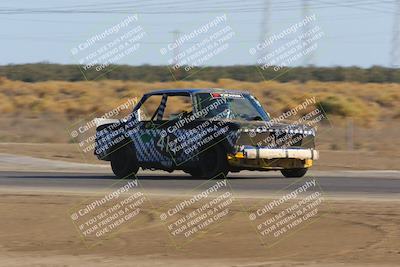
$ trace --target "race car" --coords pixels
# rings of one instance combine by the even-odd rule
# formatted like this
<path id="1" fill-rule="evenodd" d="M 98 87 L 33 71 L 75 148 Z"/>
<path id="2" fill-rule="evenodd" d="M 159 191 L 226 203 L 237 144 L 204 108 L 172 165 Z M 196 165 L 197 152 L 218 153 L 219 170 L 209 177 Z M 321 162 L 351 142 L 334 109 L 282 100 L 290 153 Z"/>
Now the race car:
<path id="1" fill-rule="evenodd" d="M 101 160 L 110 161 L 113 172 L 119 178 L 134 176 L 140 168 L 144 169 L 172 171 L 181 170 L 195 177 L 211 179 L 220 175 L 226 177 L 229 172 L 238 172 L 242 170 L 263 171 L 280 171 L 286 177 L 303 177 L 320 154 L 315 149 L 315 129 L 305 125 L 285 123 L 271 119 L 270 115 L 263 109 L 257 98 L 245 91 L 230 90 L 209 88 L 210 89 L 179 89 L 159 90 L 144 94 L 129 116 L 122 119 L 96 119 L 96 137 L 94 154 Z"/>

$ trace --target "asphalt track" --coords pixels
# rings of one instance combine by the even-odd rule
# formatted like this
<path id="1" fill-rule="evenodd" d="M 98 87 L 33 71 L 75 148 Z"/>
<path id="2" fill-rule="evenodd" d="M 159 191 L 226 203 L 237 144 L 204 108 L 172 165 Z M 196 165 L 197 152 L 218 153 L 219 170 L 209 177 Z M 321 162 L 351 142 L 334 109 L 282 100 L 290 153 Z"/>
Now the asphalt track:
<path id="1" fill-rule="evenodd" d="M 385 198 L 400 200 L 400 171 L 311 171 L 306 175 L 306 179 L 316 179 L 321 189 L 329 196 L 360 196 L 366 199 Z M 25 171 L 0 171 L 0 190 L 20 190 L 51 191 L 68 191 L 72 192 L 87 191 L 102 191 L 106 189 L 118 188 L 121 184 L 111 173 L 104 171 L 99 173 L 71 172 L 47 172 Z M 254 172 L 247 171 L 228 175 L 228 182 L 232 190 L 247 197 L 256 196 L 265 196 L 283 189 L 301 180 L 293 178 L 283 178 L 279 172 Z M 154 192 L 162 192 L 174 195 L 180 192 L 188 192 L 208 182 L 202 179 L 195 179 L 181 172 L 173 173 L 145 171 L 140 171 L 137 177 L 141 186 L 146 190 Z"/>

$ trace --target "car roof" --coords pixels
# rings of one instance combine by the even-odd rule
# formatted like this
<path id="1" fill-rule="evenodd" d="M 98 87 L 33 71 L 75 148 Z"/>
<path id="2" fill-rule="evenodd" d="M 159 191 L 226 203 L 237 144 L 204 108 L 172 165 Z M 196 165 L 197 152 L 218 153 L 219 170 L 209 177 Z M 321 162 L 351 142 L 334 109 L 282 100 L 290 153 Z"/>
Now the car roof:
<path id="1" fill-rule="evenodd" d="M 233 90 L 217 88 L 183 88 L 181 89 L 168 89 L 152 91 L 145 94 L 146 95 L 151 95 L 170 94 L 170 95 L 177 94 L 186 94 L 207 93 L 236 93 L 249 94 L 249 92 L 245 91 Z"/>

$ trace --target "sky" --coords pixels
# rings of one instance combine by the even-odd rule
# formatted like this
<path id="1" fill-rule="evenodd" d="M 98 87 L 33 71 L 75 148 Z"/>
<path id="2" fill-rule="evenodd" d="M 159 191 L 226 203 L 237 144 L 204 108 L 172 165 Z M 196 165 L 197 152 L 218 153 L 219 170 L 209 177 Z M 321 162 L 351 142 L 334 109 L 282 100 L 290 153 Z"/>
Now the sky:
<path id="1" fill-rule="evenodd" d="M 257 56 L 249 53 L 249 49 L 256 47 L 259 42 L 273 35 L 278 35 L 295 24 L 301 22 L 305 16 L 315 15 L 315 20 L 301 30 L 285 37 L 268 48 L 268 53 L 275 51 L 311 28 L 317 26 L 322 35 L 316 42 L 317 46 L 308 59 L 294 61 L 291 65 L 313 64 L 319 66 L 352 66 L 369 67 L 373 65 L 389 66 L 395 16 L 400 10 L 396 9 L 398 1 L 394 0 L 316 0 L 308 0 L 308 9 L 304 9 L 303 0 L 204 0 L 200 1 L 182 0 L 140 0 L 132 1 L 110 0 L 68 0 L 1 0 L 0 5 L 0 29 L 1 47 L 0 65 L 42 62 L 48 62 L 66 64 L 75 64 L 103 45 L 138 26 L 144 34 L 137 42 L 140 46 L 133 52 L 119 59 L 116 63 L 134 65 L 149 64 L 154 65 L 164 65 L 173 62 L 180 62 L 172 58 L 192 47 L 218 31 L 222 31 L 225 27 L 229 27 L 230 36 L 225 42 L 229 44 L 221 51 L 203 61 L 204 65 L 217 65 L 256 64 Z M 167 55 L 161 54 L 160 49 L 165 48 L 174 41 L 174 31 L 180 31 L 180 36 L 191 33 L 221 16 L 225 16 L 225 21 L 211 30 L 193 37 L 177 49 L 169 50 Z M 136 19 L 118 33 L 103 40 L 75 56 L 71 50 L 97 34 L 102 33 L 130 17 L 138 15 Z M 197 46 L 199 51 L 203 46 Z"/>

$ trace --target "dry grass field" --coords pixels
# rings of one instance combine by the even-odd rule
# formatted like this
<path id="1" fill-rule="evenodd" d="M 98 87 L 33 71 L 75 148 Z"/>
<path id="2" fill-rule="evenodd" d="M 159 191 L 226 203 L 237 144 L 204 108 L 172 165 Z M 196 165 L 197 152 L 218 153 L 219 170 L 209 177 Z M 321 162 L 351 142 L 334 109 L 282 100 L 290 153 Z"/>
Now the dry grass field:
<path id="1" fill-rule="evenodd" d="M 186 81 L 147 83 L 143 82 L 107 80 L 103 81 L 70 82 L 54 81 L 31 83 L 9 80 L 0 77 L 0 111 L 3 116 L 16 116 L 21 115 L 25 117 L 34 118 L 45 116 L 63 117 L 73 121 L 93 113 L 99 113 L 111 110 L 128 98 L 139 97 L 146 91 L 168 88 L 201 88 L 208 87 L 247 90 L 256 95 L 269 112 L 276 116 L 289 109 L 299 104 L 307 98 L 316 97 L 317 104 L 321 104 L 331 118 L 338 117 L 353 117 L 357 123 L 368 126 L 379 120 L 400 120 L 400 84 L 369 84 L 338 82 L 308 82 L 304 84 L 295 82 L 283 83 L 268 81 L 255 83 L 251 82 L 243 82 L 221 78 L 218 82 L 194 81 Z"/>
<path id="2" fill-rule="evenodd" d="M 305 99 L 315 97 L 316 101 L 315 107 L 322 107 L 325 111 L 328 119 L 320 124 L 317 145 L 320 150 L 341 152 L 350 150 L 360 158 L 364 158 L 363 154 L 373 152 L 375 159 L 382 157 L 392 159 L 394 154 L 398 153 L 400 145 L 398 134 L 400 123 L 400 84 L 369 84 L 338 82 L 308 82 L 304 84 L 295 82 L 285 83 L 269 81 L 255 83 L 221 79 L 217 82 L 195 81 L 162 82 L 152 83 L 113 80 L 78 82 L 70 82 L 54 81 L 31 83 L 9 80 L 0 77 L 0 124 L 0 143 L 52 143 L 65 144 L 74 142 L 69 135 L 69 130 L 78 122 L 85 122 L 103 114 L 136 97 L 141 97 L 144 92 L 158 89 L 177 88 L 203 88 L 208 87 L 247 90 L 253 93 L 260 100 L 267 111 L 274 117 L 302 103 Z M 3 146 L 2 152 L 14 153 L 11 144 L 7 149 Z M 131 107 L 118 115 L 122 116 L 130 111 Z M 63 155 L 63 151 L 57 151 L 56 155 Z M 392 168 L 397 164 L 393 163 L 388 167 Z"/>

